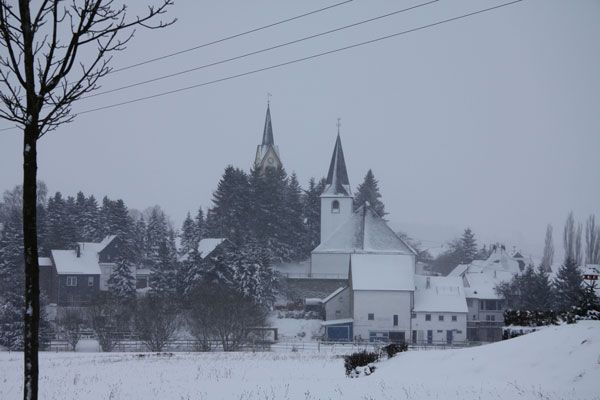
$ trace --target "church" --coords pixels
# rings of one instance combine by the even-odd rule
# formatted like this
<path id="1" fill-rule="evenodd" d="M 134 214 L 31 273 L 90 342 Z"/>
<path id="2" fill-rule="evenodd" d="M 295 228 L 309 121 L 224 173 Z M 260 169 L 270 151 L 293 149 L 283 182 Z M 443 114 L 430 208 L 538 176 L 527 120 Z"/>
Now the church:
<path id="1" fill-rule="evenodd" d="M 367 202 L 354 210 L 354 199 L 338 126 L 338 131 L 329 165 L 325 187 L 320 197 L 320 243 L 311 253 L 310 260 L 299 264 L 277 266 L 278 271 L 288 278 L 288 285 L 297 283 L 304 288 L 328 294 L 318 300 L 326 314 L 323 323 L 324 339 L 330 341 L 341 341 L 400 342 L 449 344 L 466 341 L 467 319 L 468 309 L 463 284 L 460 278 L 416 275 L 416 251 L 390 228 L 385 220 Z M 279 150 L 274 144 L 270 110 L 268 106 L 262 142 L 257 149 L 255 163 L 256 168 L 281 165 Z"/>

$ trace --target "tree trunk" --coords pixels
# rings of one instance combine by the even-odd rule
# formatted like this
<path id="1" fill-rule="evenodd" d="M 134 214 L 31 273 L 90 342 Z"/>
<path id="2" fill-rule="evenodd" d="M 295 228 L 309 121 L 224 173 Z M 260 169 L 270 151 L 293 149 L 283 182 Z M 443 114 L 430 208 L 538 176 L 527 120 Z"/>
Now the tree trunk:
<path id="1" fill-rule="evenodd" d="M 37 232 L 37 151 L 36 147 L 37 141 L 37 124 L 28 124 L 25 129 L 24 139 L 23 190 L 23 224 L 25 267 L 25 303 L 24 326 L 24 400 L 38 400 L 38 354 L 39 344 L 38 340 L 40 307 L 39 298 L 39 278 Z"/>

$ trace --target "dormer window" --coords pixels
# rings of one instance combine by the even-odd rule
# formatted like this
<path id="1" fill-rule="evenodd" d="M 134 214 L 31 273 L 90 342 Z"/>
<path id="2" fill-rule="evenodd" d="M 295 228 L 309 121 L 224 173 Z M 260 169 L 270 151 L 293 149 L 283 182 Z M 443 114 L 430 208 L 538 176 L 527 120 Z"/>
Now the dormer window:
<path id="1" fill-rule="evenodd" d="M 340 204 L 338 200 L 334 200 L 332 203 L 331 210 L 332 213 L 340 213 Z"/>

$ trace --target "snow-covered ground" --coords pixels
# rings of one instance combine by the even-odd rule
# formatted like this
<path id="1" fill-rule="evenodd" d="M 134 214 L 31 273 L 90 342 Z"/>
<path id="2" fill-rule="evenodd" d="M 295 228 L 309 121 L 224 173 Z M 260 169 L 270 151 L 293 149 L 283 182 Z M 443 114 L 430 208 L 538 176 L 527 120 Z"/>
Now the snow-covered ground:
<path id="1" fill-rule="evenodd" d="M 550 328 L 503 342 L 474 348 L 455 350 L 417 351 L 400 354 L 394 359 L 381 362 L 373 375 L 356 379 L 345 378 L 342 359 L 326 353 L 203 353 L 166 355 L 138 354 L 42 353 L 41 358 L 40 398 L 53 400 L 74 399 L 211 399 L 303 399 L 462 399 L 600 399 L 600 322 L 583 322 L 578 324 Z M 21 391 L 22 354 L 2 352 L 0 356 L 0 399 L 18 399 Z"/>

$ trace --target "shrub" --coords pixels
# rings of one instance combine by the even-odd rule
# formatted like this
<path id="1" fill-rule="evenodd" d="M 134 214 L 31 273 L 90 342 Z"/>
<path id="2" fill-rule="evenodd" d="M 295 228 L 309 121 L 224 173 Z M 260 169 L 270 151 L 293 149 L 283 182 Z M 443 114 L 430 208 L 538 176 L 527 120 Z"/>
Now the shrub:
<path id="1" fill-rule="evenodd" d="M 408 345 L 405 343 L 392 343 L 382 348 L 382 350 L 386 352 L 386 353 L 389 359 L 390 358 L 394 357 L 397 353 L 402 352 L 404 352 L 408 350 Z"/>
<path id="2" fill-rule="evenodd" d="M 355 370 L 360 367 L 364 367 L 370 364 L 379 360 L 379 354 L 375 352 L 368 352 L 364 349 L 363 351 L 354 353 L 350 355 L 344 357 L 344 365 L 347 376 L 351 376 Z"/>

